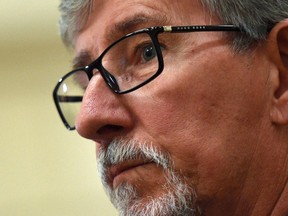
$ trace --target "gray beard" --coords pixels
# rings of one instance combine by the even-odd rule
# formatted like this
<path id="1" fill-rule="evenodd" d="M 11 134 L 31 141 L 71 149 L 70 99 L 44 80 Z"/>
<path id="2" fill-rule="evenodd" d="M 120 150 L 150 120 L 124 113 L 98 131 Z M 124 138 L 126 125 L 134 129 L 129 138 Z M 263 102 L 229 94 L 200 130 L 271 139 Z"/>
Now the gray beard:
<path id="1" fill-rule="evenodd" d="M 98 168 L 104 188 L 111 201 L 118 211 L 120 216 L 157 216 L 161 215 L 170 216 L 198 216 L 202 214 L 199 208 L 196 204 L 196 193 L 194 188 L 185 183 L 185 178 L 178 173 L 175 172 L 173 168 L 173 164 L 168 154 L 158 151 L 152 144 L 142 143 L 135 141 L 114 140 L 109 145 L 107 149 L 100 149 L 98 161 Z M 133 185 L 126 182 L 119 185 L 116 189 L 112 189 L 108 184 L 106 173 L 108 167 L 122 162 L 128 160 L 132 160 L 134 159 L 142 159 L 146 161 L 151 161 L 162 167 L 165 172 L 166 183 L 162 186 L 162 190 L 165 191 L 160 197 L 145 197 L 145 200 L 139 197 L 136 189 Z"/>

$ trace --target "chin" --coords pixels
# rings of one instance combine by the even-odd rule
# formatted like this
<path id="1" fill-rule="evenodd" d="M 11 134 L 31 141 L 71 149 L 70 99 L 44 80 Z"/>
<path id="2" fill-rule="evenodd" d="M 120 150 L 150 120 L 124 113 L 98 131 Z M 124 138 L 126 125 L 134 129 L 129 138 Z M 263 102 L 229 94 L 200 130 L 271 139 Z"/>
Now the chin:
<path id="1" fill-rule="evenodd" d="M 145 187 L 145 183 L 138 184 L 134 184 L 127 182 L 123 182 L 116 187 L 115 189 L 111 189 L 111 187 L 105 188 L 113 204 L 119 212 L 119 215 L 127 216 L 146 215 L 161 215 L 182 216 L 187 215 L 191 216 L 195 215 L 200 215 L 201 211 L 197 205 L 197 196 L 195 190 L 191 187 L 182 181 L 181 182 L 181 178 L 173 173 L 170 173 L 162 179 L 165 179 L 165 183 L 158 185 L 156 181 L 153 186 L 157 185 L 157 187 Z"/>

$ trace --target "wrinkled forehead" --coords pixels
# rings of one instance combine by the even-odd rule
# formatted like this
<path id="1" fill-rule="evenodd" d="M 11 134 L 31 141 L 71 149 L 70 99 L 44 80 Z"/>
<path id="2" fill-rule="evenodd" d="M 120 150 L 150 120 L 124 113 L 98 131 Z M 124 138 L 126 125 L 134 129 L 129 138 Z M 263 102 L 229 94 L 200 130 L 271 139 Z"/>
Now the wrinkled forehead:
<path id="1" fill-rule="evenodd" d="M 83 50 L 98 54 L 111 43 L 126 34 L 146 27 L 168 25 L 198 25 L 211 24 L 216 21 L 212 19 L 200 2 L 199 0 L 130 0 L 95 0 L 88 20 L 85 26 L 76 39 L 76 52 L 83 52 Z"/>

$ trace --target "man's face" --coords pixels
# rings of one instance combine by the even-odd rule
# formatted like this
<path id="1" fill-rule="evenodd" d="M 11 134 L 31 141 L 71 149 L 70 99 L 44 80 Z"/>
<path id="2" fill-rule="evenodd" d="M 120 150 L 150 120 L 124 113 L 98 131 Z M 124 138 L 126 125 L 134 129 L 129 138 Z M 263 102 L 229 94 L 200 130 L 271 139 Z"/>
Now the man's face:
<path id="1" fill-rule="evenodd" d="M 122 209 L 124 213 L 134 206 L 134 211 L 143 210 L 148 202 L 174 198 L 176 208 L 184 207 L 195 208 L 186 214 L 197 212 L 198 206 L 213 215 L 224 215 L 234 211 L 240 196 L 252 193 L 245 188 L 245 182 L 251 186 L 250 179 L 258 170 L 253 168 L 254 161 L 265 155 L 257 155 L 261 139 L 265 139 L 265 131 L 269 122 L 267 97 L 269 97 L 266 83 L 268 74 L 264 69 L 266 64 L 260 48 L 250 53 L 234 54 L 224 33 L 216 32 L 194 32 L 196 33 L 172 34 L 167 55 L 164 59 L 164 69 L 161 75 L 140 89 L 125 95 L 116 95 L 108 88 L 99 74 L 95 74 L 86 91 L 76 126 L 78 132 L 83 136 L 96 142 L 97 154 L 104 184 L 118 209 Z M 211 17 L 198 1 L 184 0 L 180 1 L 170 0 L 157 1 L 153 0 L 97 0 L 87 25 L 76 40 L 76 55 L 81 56 L 81 64 L 87 64 L 98 57 L 105 48 L 118 38 L 130 32 L 147 27 L 161 25 L 198 25 L 223 24 L 214 17 Z M 189 204 L 180 204 L 182 194 Z M 194 197 L 197 192 L 197 201 Z M 159 214 L 159 208 L 155 215 Z"/>

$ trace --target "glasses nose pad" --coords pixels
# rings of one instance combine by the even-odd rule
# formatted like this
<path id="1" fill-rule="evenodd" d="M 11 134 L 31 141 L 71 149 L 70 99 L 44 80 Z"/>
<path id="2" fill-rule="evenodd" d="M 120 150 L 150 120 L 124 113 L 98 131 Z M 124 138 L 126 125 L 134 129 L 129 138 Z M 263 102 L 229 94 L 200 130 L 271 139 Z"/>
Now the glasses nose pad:
<path id="1" fill-rule="evenodd" d="M 116 92 L 120 92 L 120 90 L 119 86 L 115 77 L 106 70 L 104 68 L 105 73 L 103 74 L 104 76 L 104 80 L 105 78 L 106 82 L 110 88 Z"/>

